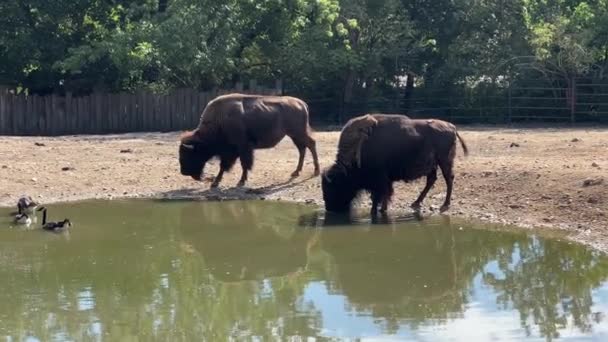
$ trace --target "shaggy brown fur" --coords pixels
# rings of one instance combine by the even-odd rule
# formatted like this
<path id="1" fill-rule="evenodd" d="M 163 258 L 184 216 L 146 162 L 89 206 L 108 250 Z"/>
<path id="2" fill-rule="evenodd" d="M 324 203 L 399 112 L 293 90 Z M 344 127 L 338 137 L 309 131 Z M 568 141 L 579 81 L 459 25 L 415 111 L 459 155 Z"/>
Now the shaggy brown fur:
<path id="1" fill-rule="evenodd" d="M 361 148 L 366 140 L 367 140 L 373 129 L 377 124 L 377 120 L 372 115 L 369 114 L 354 118 L 348 121 L 342 129 L 338 144 L 338 150 L 336 158 L 336 161 L 346 167 L 352 167 L 355 162 L 357 167 L 361 167 Z"/>
<path id="2" fill-rule="evenodd" d="M 244 185 L 247 179 L 248 171 L 252 169 L 254 157 L 252 152 L 256 149 L 272 148 L 287 135 L 292 139 L 299 152 L 298 164 L 292 176 L 297 177 L 302 169 L 306 148 L 310 150 L 313 157 L 315 175 L 319 175 L 319 166 L 315 140 L 312 138 L 309 123 L 309 113 L 307 104 L 299 99 L 287 96 L 270 96 L 235 94 L 221 96 L 209 102 L 202 114 L 199 125 L 194 131 L 185 133 L 181 138 L 180 153 L 180 163 L 181 173 L 199 180 L 206 162 L 214 156 L 220 156 L 220 170 L 211 187 L 218 186 L 225 171 L 230 170 L 236 161 L 240 159 L 243 172 L 238 186 Z"/>

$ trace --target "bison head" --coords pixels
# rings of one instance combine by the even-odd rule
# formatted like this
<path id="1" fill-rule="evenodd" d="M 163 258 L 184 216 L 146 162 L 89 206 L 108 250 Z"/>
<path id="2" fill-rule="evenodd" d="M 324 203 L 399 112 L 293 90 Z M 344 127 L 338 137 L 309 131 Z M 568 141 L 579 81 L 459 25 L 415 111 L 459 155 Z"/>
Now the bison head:
<path id="1" fill-rule="evenodd" d="M 183 176 L 190 176 L 195 180 L 200 181 L 204 166 L 207 161 L 213 157 L 214 153 L 211 145 L 206 143 L 205 139 L 200 137 L 200 132 L 196 131 L 189 133 L 187 133 L 182 137 L 179 149 L 179 155 L 180 171 Z"/>
<path id="2" fill-rule="evenodd" d="M 322 186 L 323 198 L 325 205 L 325 209 L 330 212 L 341 213 L 349 212 L 352 200 L 356 197 L 358 189 L 353 177 L 349 175 L 347 170 L 344 169 L 336 164 L 335 164 L 322 174 Z"/>

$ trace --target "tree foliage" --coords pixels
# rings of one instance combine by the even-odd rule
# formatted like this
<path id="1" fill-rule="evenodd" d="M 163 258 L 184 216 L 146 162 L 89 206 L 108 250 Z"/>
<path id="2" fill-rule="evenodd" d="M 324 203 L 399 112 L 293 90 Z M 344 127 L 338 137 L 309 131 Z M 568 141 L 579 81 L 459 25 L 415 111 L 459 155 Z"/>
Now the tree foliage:
<path id="1" fill-rule="evenodd" d="M 208 0 L 83 0 L 66 1 L 21 0 L 0 2 L 0 84 L 37 93 L 59 92 L 130 91 L 149 89 L 161 91 L 179 87 L 206 89 L 214 87 L 230 87 L 250 79 L 266 82 L 282 79 L 290 92 L 318 98 L 329 97 L 350 102 L 353 98 L 397 94 L 403 89 L 406 74 L 416 85 L 448 89 L 471 86 L 477 80 L 529 76 L 529 69 L 557 81 L 585 75 L 604 76 L 608 61 L 608 0 L 407 0 L 228 0 L 223 2 Z"/>

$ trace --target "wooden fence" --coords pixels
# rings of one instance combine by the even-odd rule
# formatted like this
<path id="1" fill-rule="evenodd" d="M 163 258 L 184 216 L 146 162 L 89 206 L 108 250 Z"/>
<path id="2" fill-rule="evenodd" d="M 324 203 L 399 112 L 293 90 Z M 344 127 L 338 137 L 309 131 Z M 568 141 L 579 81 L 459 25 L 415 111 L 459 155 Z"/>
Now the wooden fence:
<path id="1" fill-rule="evenodd" d="M 489 92 L 462 93 L 448 92 L 444 89 L 434 89 L 416 88 L 413 96 L 405 100 L 402 92 L 396 90 L 394 97 L 367 98 L 363 97 L 347 104 L 336 98 L 305 98 L 310 107 L 312 123 L 317 126 L 343 124 L 351 117 L 369 112 L 406 113 L 412 117 L 433 117 L 461 123 L 505 123 L 516 121 L 608 122 L 608 80 L 593 80 L 579 79 L 571 89 L 547 86 L 514 86 Z M 244 92 L 242 85 L 237 85 L 236 90 L 225 90 L 202 92 L 190 89 L 183 89 L 164 95 L 143 92 L 135 94 L 94 94 L 83 97 L 61 96 L 36 96 L 14 95 L 0 89 L 0 135 L 45 135 L 98 134 L 159 131 L 164 132 L 191 129 L 197 125 L 202 112 L 208 102 L 219 95 L 232 92 L 263 94 L 279 94 L 283 88 L 279 81 L 274 88 L 259 87 L 256 82 L 251 82 Z"/>
<path id="2" fill-rule="evenodd" d="M 197 125 L 201 114 L 207 103 L 216 97 L 234 91 L 226 90 L 203 92 L 190 89 L 181 89 L 165 95 L 142 92 L 134 94 L 96 94 L 80 97 L 50 95 L 46 96 L 37 96 L 15 95 L 5 92 L 0 94 L 0 135 L 59 135 L 82 134 L 98 134 L 159 131 L 164 132 L 191 129 Z M 257 87 L 253 90 L 246 91 L 236 90 L 241 93 L 276 94 L 277 90 Z"/>

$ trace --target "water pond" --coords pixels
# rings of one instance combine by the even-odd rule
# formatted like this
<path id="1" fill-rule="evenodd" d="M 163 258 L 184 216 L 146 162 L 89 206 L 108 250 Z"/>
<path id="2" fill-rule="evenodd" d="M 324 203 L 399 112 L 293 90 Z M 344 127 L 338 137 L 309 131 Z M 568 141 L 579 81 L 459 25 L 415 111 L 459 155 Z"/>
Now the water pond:
<path id="1" fill-rule="evenodd" d="M 206 202 L 134 200 L 130 201 L 95 201 L 49 206 L 49 215 L 54 221 L 68 216 L 75 224 L 68 233 L 56 234 L 39 230 L 40 220 L 28 230 L 12 226 L 8 208 L 0 211 L 0 340 L 15 341 L 91 340 L 192 341 L 262 340 L 352 339 L 440 341 L 535 340 L 608 340 L 608 258 L 595 251 L 557 239 L 547 239 L 520 231 L 498 230 L 442 218 L 419 220 L 412 216 L 373 222 L 363 219 L 347 220 L 325 216 L 314 207 L 260 201 Z"/>

